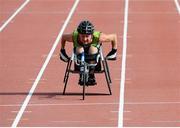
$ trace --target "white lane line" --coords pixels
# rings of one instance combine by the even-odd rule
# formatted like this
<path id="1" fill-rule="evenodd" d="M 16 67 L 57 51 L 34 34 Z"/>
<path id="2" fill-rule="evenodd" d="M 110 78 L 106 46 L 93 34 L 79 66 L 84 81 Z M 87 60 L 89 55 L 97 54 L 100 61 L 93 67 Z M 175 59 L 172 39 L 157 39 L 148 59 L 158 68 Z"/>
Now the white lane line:
<path id="1" fill-rule="evenodd" d="M 124 113 L 131 113 L 131 111 L 124 111 Z"/>
<path id="2" fill-rule="evenodd" d="M 162 123 L 180 123 L 180 120 L 171 120 L 167 121 L 163 120 L 165 121 L 161 120 L 163 121 L 153 121 L 151 122 Z"/>
<path id="3" fill-rule="evenodd" d="M 180 104 L 180 102 L 128 102 L 124 104 L 129 105 L 162 105 L 175 104 Z"/>
<path id="4" fill-rule="evenodd" d="M 121 12 L 117 11 L 106 11 L 102 12 L 96 11 L 82 11 L 78 13 L 81 14 L 89 14 L 98 15 L 102 14 L 100 15 L 104 14 L 107 15 L 107 14 L 111 15 L 109 14 L 123 14 Z M 28 12 L 23 12 L 23 14 L 67 14 L 67 12 L 65 11 L 51 11 L 53 12 L 45 11 L 30 11 Z M 1 12 L 0 14 L 7 14 L 11 12 L 3 12 L 5 13 Z"/>
<path id="5" fill-rule="evenodd" d="M 100 15 L 104 15 L 102 14 L 106 15 L 109 14 L 110 15 L 115 14 L 119 14 L 117 15 L 122 14 L 122 12 L 116 11 L 105 11 L 101 12 L 97 11 L 80 11 L 82 12 L 78 12 L 78 14 L 87 14 Z M 66 14 L 69 12 L 65 11 L 50 11 L 52 12 L 48 11 L 27 11 L 29 12 L 24 12 L 21 14 L 40 14 L 49 15 L 49 14 L 53 15 L 54 13 L 54 15 L 61 14 Z M 6 12 L 0 12 L 0 14 L 8 14 L 12 12 L 8 11 Z"/>
<path id="6" fill-rule="evenodd" d="M 123 44 L 122 59 L 121 75 L 120 91 L 119 103 L 119 107 L 118 122 L 118 127 L 123 127 L 123 121 L 124 105 L 124 97 L 125 85 L 125 81 L 126 77 L 125 79 L 126 64 L 127 44 L 127 39 L 128 23 L 128 12 L 129 4 L 129 0 L 125 0 L 124 16 L 124 24 L 123 39 Z"/>
<path id="7" fill-rule="evenodd" d="M 63 104 L 28 104 L 28 106 L 33 106 L 31 107 L 36 106 L 86 106 L 101 105 L 117 105 L 120 103 L 71 103 L 73 104 L 66 103 L 68 104 L 64 103 L 65 104 L 61 103 Z M 0 105 L 0 107 L 16 107 L 17 105 L 17 107 L 22 105 L 20 104 L 8 104 L 6 105 Z"/>
<path id="8" fill-rule="evenodd" d="M 157 15 L 156 14 L 158 15 L 161 14 L 175 14 L 177 12 L 171 11 L 152 11 L 154 12 L 150 11 L 146 11 L 140 12 L 136 11 L 138 12 L 134 11 L 130 13 L 133 14 L 148 14 L 146 15 L 153 14 Z"/>
<path id="9" fill-rule="evenodd" d="M 62 28 L 59 33 L 49 53 L 39 73 L 38 74 L 38 75 L 32 86 L 32 87 L 29 92 L 22 105 L 12 125 L 12 127 L 17 127 L 18 124 L 30 100 L 42 76 L 50 60 L 52 55 L 56 48 L 65 29 L 73 14 L 80 0 L 76 0 L 66 20 L 62 27 Z"/>
<path id="10" fill-rule="evenodd" d="M 112 113 L 118 113 L 120 111 L 109 111 Z"/>
<path id="11" fill-rule="evenodd" d="M 35 81 L 35 79 L 34 78 L 30 78 L 29 81 Z M 47 79 L 41 79 L 41 81 L 47 81 Z"/>
<path id="12" fill-rule="evenodd" d="M 120 111 L 109 111 L 112 113 L 118 113 Z M 124 113 L 130 113 L 131 111 L 124 110 Z"/>
<path id="13" fill-rule="evenodd" d="M 9 16 L 9 18 L 0 28 L 0 32 L 6 27 L 17 14 L 30 2 L 30 0 L 26 0 L 13 14 L 10 18 Z"/>
<path id="14" fill-rule="evenodd" d="M 11 111 L 11 113 L 18 113 L 20 111 Z M 33 111 L 24 111 L 24 113 L 31 113 Z"/>
<path id="15" fill-rule="evenodd" d="M 77 120 L 71 120 L 73 121 L 66 120 L 68 121 L 52 121 L 50 122 L 57 123 L 84 123 L 89 121 L 79 121 L 81 120 L 77 121 L 79 120 L 75 121 Z"/>
<path id="16" fill-rule="evenodd" d="M 28 121 L 30 119 L 26 118 L 24 118 L 20 120 L 24 121 Z M 15 119 L 11 118 L 13 119 L 10 118 L 8 119 L 6 119 L 11 121 Z"/>
<path id="17" fill-rule="evenodd" d="M 31 84 L 36 80 L 32 78 L 30 79 L 25 83 L 30 84 Z M 42 84 L 47 83 L 47 79 L 42 79 L 38 82 Z"/>
<path id="18" fill-rule="evenodd" d="M 120 81 L 122 79 L 118 78 L 114 78 L 115 81 Z M 132 79 L 128 78 L 124 81 L 132 81 L 130 80 Z"/>
<path id="19" fill-rule="evenodd" d="M 110 118 L 109 120 L 113 121 L 117 121 L 117 118 Z"/>
<path id="20" fill-rule="evenodd" d="M 180 16 L 180 5 L 178 0 L 174 0 L 177 10 Z"/>
<path id="21" fill-rule="evenodd" d="M 128 118 L 124 118 L 124 121 L 130 121 L 132 119 Z M 111 121 L 117 121 L 117 118 L 110 118 Z"/>
<path id="22" fill-rule="evenodd" d="M 70 103 L 56 104 L 38 104 L 34 103 L 28 104 L 28 106 L 32 106 L 30 107 L 37 106 L 85 106 L 100 105 L 118 105 L 120 104 L 115 102 L 113 103 L 76 103 L 68 104 Z M 178 102 L 127 102 L 123 104 L 130 105 L 169 105 L 180 104 L 180 102 L 176 101 Z M 0 107 L 17 107 L 23 105 L 21 104 L 0 104 Z"/>

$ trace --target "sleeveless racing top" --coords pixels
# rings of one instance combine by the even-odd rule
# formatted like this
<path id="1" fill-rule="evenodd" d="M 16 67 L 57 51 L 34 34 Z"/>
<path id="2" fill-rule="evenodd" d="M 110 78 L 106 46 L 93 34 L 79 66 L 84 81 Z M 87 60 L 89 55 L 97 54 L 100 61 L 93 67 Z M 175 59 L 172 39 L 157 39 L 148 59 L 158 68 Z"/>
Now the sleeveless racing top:
<path id="1" fill-rule="evenodd" d="M 98 47 L 100 34 L 102 32 L 96 31 L 94 31 L 93 34 L 93 38 L 91 43 L 90 46 Z M 73 33 L 73 43 L 74 47 L 77 47 L 82 45 L 78 43 L 78 34 L 79 34 L 77 30 L 76 29 Z"/>

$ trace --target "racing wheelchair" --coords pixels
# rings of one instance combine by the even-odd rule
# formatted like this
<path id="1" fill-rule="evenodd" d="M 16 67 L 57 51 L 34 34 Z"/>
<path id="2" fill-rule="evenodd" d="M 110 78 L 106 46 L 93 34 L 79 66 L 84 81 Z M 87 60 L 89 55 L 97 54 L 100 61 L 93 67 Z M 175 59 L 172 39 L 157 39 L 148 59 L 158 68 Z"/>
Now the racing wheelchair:
<path id="1" fill-rule="evenodd" d="M 89 68 L 93 66 L 95 69 L 94 73 L 104 73 L 105 75 L 106 81 L 109 91 L 109 95 L 112 95 L 111 88 L 111 86 L 110 88 L 112 82 L 111 79 L 108 65 L 107 60 L 103 55 L 102 44 L 100 44 L 98 52 L 95 63 L 91 64 L 85 61 L 86 60 L 84 54 L 80 61 L 77 57 L 77 56 L 73 50 L 73 52 L 70 59 L 68 60 L 64 76 L 64 81 L 63 79 L 64 84 L 63 95 L 65 95 L 67 85 L 70 73 L 72 73 L 81 74 L 81 78 L 79 79 L 83 80 L 83 84 L 82 86 L 83 90 L 82 94 L 83 98 L 84 101 L 85 97 L 85 89 L 88 85 L 86 84 L 88 80 L 89 74 Z M 72 63 L 74 63 L 74 68 L 72 68 Z"/>

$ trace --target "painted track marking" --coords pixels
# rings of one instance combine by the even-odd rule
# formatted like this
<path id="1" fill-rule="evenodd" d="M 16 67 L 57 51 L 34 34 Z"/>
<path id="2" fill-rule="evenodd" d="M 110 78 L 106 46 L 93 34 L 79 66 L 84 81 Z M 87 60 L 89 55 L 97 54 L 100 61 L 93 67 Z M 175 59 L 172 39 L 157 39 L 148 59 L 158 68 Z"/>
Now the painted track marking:
<path id="1" fill-rule="evenodd" d="M 63 120 L 58 121 L 57 119 L 57 121 L 55 120 L 50 122 L 57 123 L 85 123 L 89 121 L 76 120 L 69 120 L 65 121 L 67 120 L 61 121 Z"/>
<path id="2" fill-rule="evenodd" d="M 153 121 L 151 122 L 160 123 L 180 123 L 180 120 L 161 120 L 157 121 Z"/>
<path id="3" fill-rule="evenodd" d="M 124 16 L 124 23 L 123 38 L 123 44 L 122 59 L 121 75 L 120 91 L 119 104 L 118 124 L 118 127 L 123 127 L 123 115 L 124 111 L 123 113 L 124 109 L 124 99 L 125 83 L 125 76 L 126 64 L 127 44 L 127 39 L 128 23 L 128 12 L 129 4 L 129 0 L 125 0 Z"/>
<path id="4" fill-rule="evenodd" d="M 95 11 L 91 12 L 93 11 L 84 11 L 80 12 L 77 13 L 81 14 L 86 14 L 101 15 L 107 15 L 118 14 L 116 15 L 122 14 L 122 12 L 116 11 L 102 11 L 104 12 Z M 49 14 L 53 15 L 54 13 L 54 15 L 61 14 L 67 14 L 67 11 L 51 11 L 53 12 L 45 11 L 29 11 L 27 12 L 22 12 L 22 14 L 40 14 L 44 15 L 48 14 L 49 16 Z M 0 12 L 2 14 L 7 14 L 12 12 Z"/>
<path id="5" fill-rule="evenodd" d="M 178 0 L 174 0 L 177 10 L 180 16 L 180 5 Z"/>
<path id="6" fill-rule="evenodd" d="M 13 15 L 9 17 L 9 18 L 0 28 L 0 32 L 6 27 L 17 14 L 30 2 L 30 0 L 26 0 L 13 14 Z"/>
<path id="7" fill-rule="evenodd" d="M 70 19 L 72 16 L 72 15 L 74 12 L 80 0 L 76 0 L 72 8 L 71 9 L 71 10 L 63 25 L 63 26 L 58 35 L 48 55 L 39 73 L 38 74 L 38 75 L 32 86 L 32 87 L 29 92 L 22 105 L 12 125 L 12 127 L 17 127 L 18 124 L 23 114 L 23 113 L 25 110 L 34 92 L 46 68 L 57 46 L 64 31 L 67 25 L 70 20 Z"/>
<path id="8" fill-rule="evenodd" d="M 70 103 L 55 104 L 42 104 L 34 103 L 28 104 L 28 106 L 32 106 L 30 107 L 37 106 L 82 106 L 97 105 L 119 105 L 119 103 L 117 102 L 113 102 L 111 103 L 76 103 L 68 104 Z M 175 102 L 168 101 L 164 102 L 126 102 L 123 104 L 128 105 L 167 105 L 180 104 L 180 100 L 179 102 L 177 101 Z M 0 104 L 0 107 L 17 107 L 23 105 L 21 104 Z"/>
<path id="9" fill-rule="evenodd" d="M 11 111 L 11 113 L 18 113 L 20 111 Z M 33 111 L 24 111 L 24 113 L 31 113 Z"/>
<path id="10" fill-rule="evenodd" d="M 26 118 L 24 118 L 20 120 L 24 121 L 28 121 L 30 119 Z M 10 119 L 6 119 L 11 121 L 15 119 L 12 118 L 8 118 Z"/>

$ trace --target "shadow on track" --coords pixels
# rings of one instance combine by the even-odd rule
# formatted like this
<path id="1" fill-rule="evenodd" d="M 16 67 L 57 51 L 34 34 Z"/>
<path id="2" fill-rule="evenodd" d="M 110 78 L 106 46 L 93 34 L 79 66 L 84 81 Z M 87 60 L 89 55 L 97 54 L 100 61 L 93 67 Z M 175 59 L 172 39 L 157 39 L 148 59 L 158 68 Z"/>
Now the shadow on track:
<path id="1" fill-rule="evenodd" d="M 69 92 L 68 94 L 68 92 L 64 95 L 62 94 L 64 93 L 52 92 L 37 92 L 32 94 L 35 96 L 76 96 L 77 95 L 78 96 L 83 94 L 81 93 L 77 93 Z M 0 95 L 5 95 L 10 96 L 13 95 L 11 96 L 18 95 L 27 95 L 30 93 L 26 92 L 0 92 Z M 110 95 L 106 93 L 86 93 L 86 95 L 91 96 L 95 96 L 99 95 L 103 96 Z"/>

